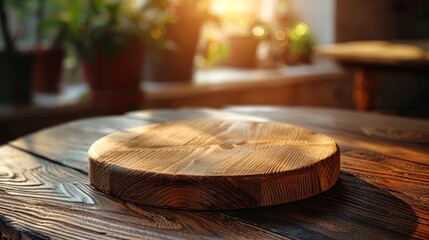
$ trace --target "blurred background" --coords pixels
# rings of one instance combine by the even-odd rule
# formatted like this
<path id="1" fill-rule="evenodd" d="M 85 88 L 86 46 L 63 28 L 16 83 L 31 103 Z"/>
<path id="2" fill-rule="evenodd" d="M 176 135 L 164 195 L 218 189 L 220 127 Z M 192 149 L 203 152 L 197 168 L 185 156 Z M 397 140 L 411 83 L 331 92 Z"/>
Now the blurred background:
<path id="1" fill-rule="evenodd" d="M 230 105 L 261 105 L 310 106 L 342 108 L 427 119 L 429 115 L 429 1 L 411 0 L 147 0 L 0 0 L 0 25 L 1 29 L 0 48 L 0 144 L 48 126 L 80 118 L 121 113 L 139 109 L 193 107 L 222 107 Z"/>

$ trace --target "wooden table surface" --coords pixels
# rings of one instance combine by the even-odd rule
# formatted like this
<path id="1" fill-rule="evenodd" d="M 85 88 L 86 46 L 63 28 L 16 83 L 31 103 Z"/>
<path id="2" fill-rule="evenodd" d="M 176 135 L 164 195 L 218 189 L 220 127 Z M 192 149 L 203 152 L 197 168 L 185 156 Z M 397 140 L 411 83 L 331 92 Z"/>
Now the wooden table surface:
<path id="1" fill-rule="evenodd" d="M 429 239 L 429 121 L 425 121 L 340 110 L 313 108 L 250 107 L 231 107 L 218 110 L 208 109 L 157 110 L 132 112 L 127 115 L 86 119 L 72 122 L 46 129 L 16 140 L 0 147 L 0 228 L 3 239 L 220 239 Z M 93 188 L 89 183 L 87 172 L 87 150 L 94 141 L 107 134 L 119 130 L 142 125 L 180 119 L 195 119 L 199 118 L 286 122 L 331 136 L 338 144 L 341 151 L 341 173 L 339 182 L 331 189 L 314 197 L 278 206 L 235 211 L 183 211 L 135 205 L 109 197 Z"/>

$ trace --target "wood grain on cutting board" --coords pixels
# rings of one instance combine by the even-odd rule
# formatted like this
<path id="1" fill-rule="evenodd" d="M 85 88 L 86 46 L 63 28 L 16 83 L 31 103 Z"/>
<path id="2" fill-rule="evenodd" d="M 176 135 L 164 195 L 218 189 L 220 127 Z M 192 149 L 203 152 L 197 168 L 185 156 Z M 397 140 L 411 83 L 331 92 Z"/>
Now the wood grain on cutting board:
<path id="1" fill-rule="evenodd" d="M 238 121 L 206 120 L 195 119 L 144 126 L 114 133 L 98 140 L 89 150 L 89 173 L 91 183 L 100 190 L 113 196 L 129 201 L 153 206 L 205 210 L 236 209 L 275 205 L 309 197 L 329 189 L 339 178 L 340 158 L 339 150 L 335 142 L 329 137 L 301 128 L 286 124 Z"/>

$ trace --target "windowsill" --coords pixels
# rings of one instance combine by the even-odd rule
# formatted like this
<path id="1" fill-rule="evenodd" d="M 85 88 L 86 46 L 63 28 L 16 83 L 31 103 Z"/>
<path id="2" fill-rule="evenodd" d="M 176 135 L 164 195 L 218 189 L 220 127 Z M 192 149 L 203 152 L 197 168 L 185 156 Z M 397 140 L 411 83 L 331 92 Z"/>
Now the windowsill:
<path id="1" fill-rule="evenodd" d="M 339 65 L 332 61 L 324 59 L 317 59 L 311 64 L 307 64 L 291 66 L 284 65 L 274 68 L 240 69 L 228 67 L 220 67 L 208 69 L 197 69 L 195 73 L 195 77 L 193 81 L 188 83 L 161 83 L 146 81 L 142 81 L 141 87 L 144 93 L 145 99 L 149 106 L 156 105 L 156 101 L 164 101 L 171 99 L 204 95 L 208 93 L 217 92 L 238 90 L 243 91 L 261 88 L 272 87 L 278 87 L 293 84 L 315 81 L 332 77 L 344 76 L 345 72 Z M 59 94 L 34 94 L 32 106 L 28 106 L 18 107 L 18 109 L 37 108 L 58 108 L 66 106 L 78 104 L 88 95 L 89 89 L 85 83 L 75 83 L 64 86 Z M 0 108 L 0 115 L 11 111 L 13 109 L 12 108 Z"/>
<path id="2" fill-rule="evenodd" d="M 315 81 L 321 78 L 340 76 L 345 74 L 344 70 L 333 61 L 319 59 L 312 64 L 307 64 L 291 66 L 284 65 L 277 68 L 263 69 L 241 69 L 226 67 L 222 67 L 210 69 L 200 69 L 196 70 L 194 80 L 190 83 L 157 83 L 148 81 L 142 82 L 142 88 L 148 101 L 172 98 L 184 96 L 189 97 L 193 95 L 203 95 L 210 92 L 228 91 L 237 90 L 243 91 L 262 87 L 279 86 L 310 81 Z"/>

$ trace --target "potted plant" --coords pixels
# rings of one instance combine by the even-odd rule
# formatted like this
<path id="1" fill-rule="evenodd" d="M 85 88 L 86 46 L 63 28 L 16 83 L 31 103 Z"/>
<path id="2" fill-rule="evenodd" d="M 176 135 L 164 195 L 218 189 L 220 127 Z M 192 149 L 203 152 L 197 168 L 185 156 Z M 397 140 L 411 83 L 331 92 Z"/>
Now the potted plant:
<path id="1" fill-rule="evenodd" d="M 71 11 L 64 23 L 67 28 L 67 39 L 77 50 L 84 76 L 90 88 L 91 94 L 91 101 L 95 106 L 122 109 L 141 104 L 142 100 L 142 93 L 139 87 L 143 69 L 144 52 L 146 44 L 159 44 L 158 40 L 154 40 L 150 33 L 153 28 L 161 25 L 169 19 L 163 15 L 164 1 L 146 1 L 144 5 L 139 5 L 134 1 L 90 0 L 85 2 L 79 1 L 72 1 L 70 7 Z"/>
<path id="2" fill-rule="evenodd" d="M 33 81 L 34 81 L 34 85 L 33 89 L 35 92 L 52 94 L 58 93 L 60 82 L 62 75 L 62 68 L 65 51 L 63 44 L 64 32 L 65 30 L 59 19 L 58 13 L 67 7 L 67 2 L 61 0 L 57 1 L 53 0 L 48 1 L 44 0 L 38 0 L 38 5 L 36 9 L 36 19 L 37 23 L 36 40 L 36 46 L 34 50 L 35 56 L 35 65 Z"/>
<path id="3" fill-rule="evenodd" d="M 31 91 L 32 75 L 34 63 L 34 56 L 32 52 L 28 51 L 18 51 L 15 45 L 15 39 L 12 38 L 8 24 L 9 24 L 5 2 L 4 0 L 0 0 L 0 25 L 1 33 L 4 44 L 4 48 L 0 53 L 0 104 L 10 105 L 25 104 L 29 103 L 31 100 Z"/>
<path id="4" fill-rule="evenodd" d="M 174 19 L 173 21 L 168 21 L 164 28 L 159 28 L 151 34 L 156 38 L 161 39 L 170 43 L 166 48 L 165 45 L 156 45 L 159 47 L 152 49 L 151 54 L 152 58 L 148 61 L 149 68 L 148 69 L 147 80 L 159 82 L 192 82 L 194 66 L 194 58 L 197 48 L 201 28 L 204 22 L 209 21 L 219 23 L 219 19 L 215 16 L 210 14 L 208 10 L 209 3 L 205 0 L 188 0 L 182 1 L 175 4 L 167 4 L 165 9 L 170 12 Z"/>
<path id="5" fill-rule="evenodd" d="M 43 42 L 46 38 L 46 31 L 50 31 L 54 28 L 44 26 L 46 5 L 47 2 L 51 11 L 60 1 L 47 1 L 43 0 L 29 1 L 2 0 L 2 33 L 5 44 L 5 50 L 0 54 L 2 74 L 1 79 L 2 88 L 1 98 L 5 98 L 1 102 L 9 102 L 9 104 L 20 104 L 29 103 L 31 99 L 32 91 L 53 93 L 58 92 L 59 81 L 61 77 L 62 63 L 64 51 L 61 46 L 60 35 L 56 31 L 57 38 L 47 48 Z M 31 42 L 33 46 L 24 50 L 19 50 L 15 43 L 17 39 L 21 39 L 21 37 L 28 42 Z M 8 25 L 10 20 L 6 14 L 13 13 L 16 19 L 13 33 L 11 33 Z M 37 29 L 35 34 L 31 34 L 31 29 L 28 19 L 34 15 L 36 17 L 35 22 Z"/>
<path id="6" fill-rule="evenodd" d="M 311 38 L 308 26 L 304 23 L 299 23 L 290 28 L 287 32 L 287 42 L 286 46 L 284 50 L 283 57 L 286 64 L 293 65 L 301 63 L 311 63 L 311 57 L 313 42 L 312 38 Z"/>
<path id="7" fill-rule="evenodd" d="M 230 53 L 229 65 L 234 67 L 243 68 L 254 68 L 257 64 L 257 59 L 256 55 L 258 46 L 260 42 L 266 39 L 269 34 L 268 25 L 260 21 L 256 21 L 250 25 L 249 29 L 245 35 L 232 35 L 229 37 Z"/>

